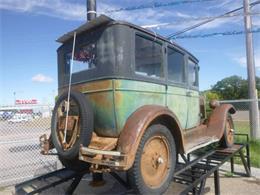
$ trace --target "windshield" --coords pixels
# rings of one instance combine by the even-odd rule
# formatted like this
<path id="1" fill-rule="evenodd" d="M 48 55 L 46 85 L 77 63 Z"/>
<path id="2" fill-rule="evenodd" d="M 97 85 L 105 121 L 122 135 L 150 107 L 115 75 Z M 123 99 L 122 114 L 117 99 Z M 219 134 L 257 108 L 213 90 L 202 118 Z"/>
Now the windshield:
<path id="1" fill-rule="evenodd" d="M 78 48 L 76 48 L 74 55 L 74 62 L 72 70 L 72 73 L 75 73 L 87 70 L 92 69 L 96 67 L 96 44 L 94 43 L 90 43 L 92 44 L 85 45 Z M 69 73 L 70 71 L 70 67 L 72 63 L 71 59 L 72 55 L 72 52 L 70 52 L 66 54 L 65 59 L 66 57 L 65 63 L 66 61 L 65 67 L 66 65 L 66 73 Z"/>

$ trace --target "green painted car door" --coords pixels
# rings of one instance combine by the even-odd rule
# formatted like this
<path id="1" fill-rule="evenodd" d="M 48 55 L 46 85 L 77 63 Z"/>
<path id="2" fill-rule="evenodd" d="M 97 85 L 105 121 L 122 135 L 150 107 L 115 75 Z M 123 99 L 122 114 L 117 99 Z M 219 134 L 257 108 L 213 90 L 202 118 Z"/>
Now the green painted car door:
<path id="1" fill-rule="evenodd" d="M 187 111 L 188 107 L 187 102 L 186 89 L 184 88 L 172 86 L 169 85 L 167 89 L 167 105 L 170 110 L 176 115 L 180 123 L 182 128 L 185 129 L 187 121 L 188 114 Z"/>
<path id="2" fill-rule="evenodd" d="M 186 93 L 187 95 L 186 97 L 187 101 L 188 111 L 187 120 L 186 129 L 189 129 L 199 125 L 200 119 L 200 111 L 199 98 L 198 83 L 198 67 L 196 63 L 189 59 L 187 64 L 188 84 L 188 88 Z"/>
<path id="3" fill-rule="evenodd" d="M 168 82 L 167 91 L 167 104 L 168 108 L 172 110 L 177 117 L 183 129 L 185 129 L 187 121 L 188 113 L 187 114 L 188 104 L 187 98 L 186 91 L 187 93 L 185 74 L 185 57 L 184 53 L 183 53 L 177 49 L 172 47 L 167 47 L 167 78 Z"/>

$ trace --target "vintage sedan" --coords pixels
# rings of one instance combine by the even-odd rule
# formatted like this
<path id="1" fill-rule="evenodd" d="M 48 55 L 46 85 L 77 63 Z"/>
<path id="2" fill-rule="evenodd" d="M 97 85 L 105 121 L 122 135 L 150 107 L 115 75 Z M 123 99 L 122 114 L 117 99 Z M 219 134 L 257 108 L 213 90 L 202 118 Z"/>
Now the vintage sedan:
<path id="1" fill-rule="evenodd" d="M 205 112 L 205 103 L 199 92 L 199 69 L 198 60 L 190 53 L 178 45 L 151 31 L 126 22 L 116 21 L 106 16 L 102 15 L 97 18 L 62 36 L 58 40 L 61 44 L 58 50 L 58 85 L 59 96 L 54 109 L 52 119 L 51 134 L 49 139 L 46 135 L 42 137 L 43 154 L 48 154 L 51 148 L 55 148 L 61 161 L 66 167 L 79 171 L 88 169 L 93 172 L 127 171 L 128 180 L 131 185 L 138 193 L 145 194 L 155 193 L 160 194 L 166 190 L 173 176 L 178 154 L 185 154 L 218 141 L 222 147 L 230 147 L 233 143 L 233 125 L 231 115 L 236 112 L 232 105 L 226 104 L 219 105 L 216 101 L 211 104 L 212 112 L 207 119 Z"/>

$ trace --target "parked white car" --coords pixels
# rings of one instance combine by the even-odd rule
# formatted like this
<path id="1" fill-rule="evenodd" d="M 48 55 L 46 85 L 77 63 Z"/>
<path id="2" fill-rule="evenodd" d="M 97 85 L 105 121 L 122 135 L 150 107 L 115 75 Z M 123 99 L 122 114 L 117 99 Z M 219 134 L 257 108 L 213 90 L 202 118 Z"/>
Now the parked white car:
<path id="1" fill-rule="evenodd" d="M 31 120 L 32 120 L 32 116 L 28 114 L 15 114 L 12 118 L 8 120 L 8 123 L 16 123 L 27 122 Z"/>

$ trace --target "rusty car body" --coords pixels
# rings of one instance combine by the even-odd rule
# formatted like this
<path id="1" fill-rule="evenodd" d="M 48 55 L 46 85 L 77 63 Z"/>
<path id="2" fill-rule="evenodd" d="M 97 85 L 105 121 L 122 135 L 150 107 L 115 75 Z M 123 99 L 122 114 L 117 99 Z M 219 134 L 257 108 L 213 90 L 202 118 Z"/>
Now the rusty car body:
<path id="1" fill-rule="evenodd" d="M 78 159 L 82 162 L 87 162 L 92 172 L 102 172 L 118 170 L 125 171 L 129 170 L 133 167 L 141 141 L 148 128 L 157 124 L 165 126 L 169 131 L 174 140 L 177 154 L 184 154 L 218 141 L 222 140 L 225 131 L 230 131 L 226 134 L 232 143 L 232 134 L 233 130 L 232 123 L 227 130 L 227 121 L 230 115 L 235 113 L 235 109 L 229 104 L 218 105 L 216 102 L 212 103 L 212 113 L 206 119 L 205 108 L 205 102 L 200 96 L 199 90 L 198 75 L 199 70 L 198 61 L 192 54 L 176 44 L 148 30 L 126 22 L 117 21 L 103 15 L 62 36 L 58 41 L 62 44 L 58 51 L 58 76 L 59 96 L 68 92 L 70 69 L 70 59 L 72 55 L 73 32 L 77 32 L 76 47 L 75 60 L 88 65 L 73 72 L 71 90 L 82 93 L 91 106 L 93 118 L 93 125 L 91 131 L 92 136 L 87 144 L 79 143 Z M 82 119 L 82 115 L 77 118 L 73 117 L 68 118 L 68 132 L 72 132 L 70 142 L 63 150 L 70 150 L 77 141 L 78 137 L 83 136 L 79 131 L 80 126 L 78 121 Z M 41 137 L 43 154 L 49 154 L 49 150 L 55 147 L 52 138 L 45 135 Z M 64 121 L 61 116 L 58 126 L 59 133 L 64 131 Z M 84 61 L 80 56 L 84 51 L 89 58 Z M 157 157 L 158 167 L 163 161 L 162 157 Z M 66 159 L 73 162 L 76 158 Z M 63 165 L 69 166 L 67 162 Z"/>

